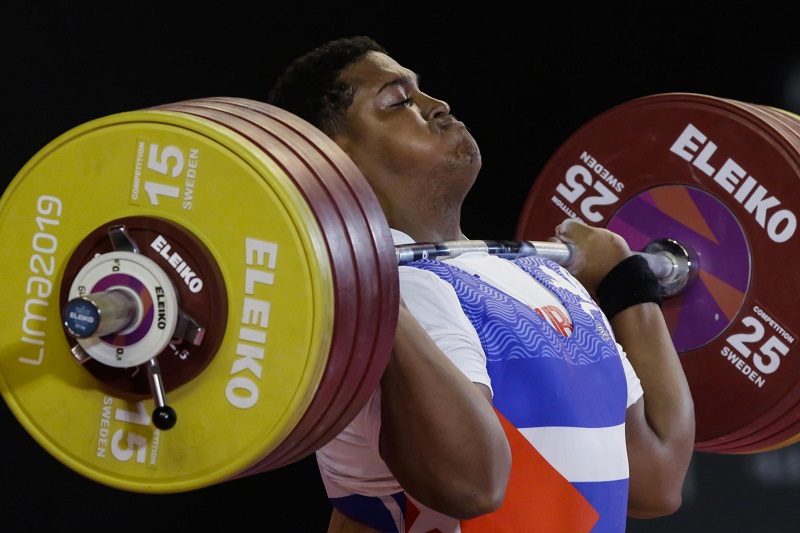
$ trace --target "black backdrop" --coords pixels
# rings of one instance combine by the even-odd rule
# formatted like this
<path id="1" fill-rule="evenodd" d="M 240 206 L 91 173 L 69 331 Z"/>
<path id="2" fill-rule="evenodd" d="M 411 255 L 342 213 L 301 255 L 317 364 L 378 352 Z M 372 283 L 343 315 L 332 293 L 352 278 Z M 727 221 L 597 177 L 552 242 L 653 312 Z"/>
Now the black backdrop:
<path id="1" fill-rule="evenodd" d="M 469 125 L 483 150 L 483 172 L 465 207 L 464 230 L 475 238 L 512 238 L 526 193 L 550 154 L 583 123 L 613 106 L 641 96 L 665 92 L 696 92 L 800 112 L 800 85 L 789 85 L 800 60 L 800 41 L 796 37 L 799 9 L 750 0 L 742 2 L 619 3 L 615 5 L 548 4 L 437 2 L 390 7 L 374 2 L 333 3 L 271 2 L 215 5 L 161 2 L 3 3 L 0 21 L 2 88 L 0 178 L 3 190 L 28 159 L 56 136 L 90 120 L 115 113 L 199 97 L 232 96 L 260 99 L 283 67 L 296 55 L 329 38 L 360 33 L 376 36 L 400 62 L 423 74 L 423 90 L 449 102 L 455 114 Z M 2 404 L 0 531 L 189 531 L 218 524 L 227 528 L 307 532 L 324 531 L 329 509 L 311 457 L 274 471 L 186 493 L 160 496 L 136 494 L 103 487 L 68 470 L 37 445 Z M 686 483 L 684 508 L 671 517 L 647 521 L 629 520 L 631 532 L 790 531 L 800 530 L 800 452 L 793 445 L 777 451 L 752 455 L 696 454 Z M 13 271 L 13 265 L 5 265 L 3 276 Z"/>

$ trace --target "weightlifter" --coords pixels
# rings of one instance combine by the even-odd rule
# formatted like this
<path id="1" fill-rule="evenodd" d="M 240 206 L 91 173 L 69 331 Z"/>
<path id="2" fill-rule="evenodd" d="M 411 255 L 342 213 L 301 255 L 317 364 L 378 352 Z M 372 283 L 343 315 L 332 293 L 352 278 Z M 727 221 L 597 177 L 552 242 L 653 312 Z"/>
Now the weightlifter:
<path id="1" fill-rule="evenodd" d="M 568 219 L 555 228 L 554 240 L 574 245 L 574 261 L 566 268 L 539 256 L 511 260 L 473 251 L 444 261 L 420 260 L 399 268 L 401 300 L 393 350 L 377 391 L 345 430 L 316 452 L 320 472 L 333 508 L 328 532 L 481 532 L 506 531 L 621 532 L 628 516 L 646 519 L 676 512 L 694 444 L 694 407 L 687 382 L 661 313 L 657 280 L 644 259 L 632 253 L 622 236 Z M 481 152 L 469 130 L 452 114 L 448 104 L 421 91 L 418 74 L 399 64 L 373 39 L 361 36 L 330 41 L 292 62 L 271 90 L 266 101 L 300 116 L 330 136 L 359 167 L 377 196 L 397 244 L 465 239 L 460 226 L 461 206 L 482 166 Z"/>

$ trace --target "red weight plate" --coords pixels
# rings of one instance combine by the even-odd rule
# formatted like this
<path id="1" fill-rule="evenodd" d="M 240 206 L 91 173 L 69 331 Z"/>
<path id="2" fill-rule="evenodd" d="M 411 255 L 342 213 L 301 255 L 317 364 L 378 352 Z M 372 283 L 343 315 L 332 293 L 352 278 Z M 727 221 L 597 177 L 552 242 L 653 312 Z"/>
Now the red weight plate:
<path id="1" fill-rule="evenodd" d="M 769 106 L 763 106 L 763 105 L 759 107 L 781 116 L 782 119 L 787 121 L 792 124 L 789 127 L 794 131 L 798 131 L 798 128 L 800 128 L 800 115 L 782 109 Z"/>
<path id="2" fill-rule="evenodd" d="M 767 123 L 771 124 L 774 129 L 775 134 L 784 138 L 793 148 L 792 154 L 800 154 L 800 137 L 797 130 L 798 126 L 788 115 L 768 106 L 764 106 L 739 102 L 729 101 L 733 105 L 737 105 L 747 112 L 759 117 Z"/>
<path id="3" fill-rule="evenodd" d="M 744 430 L 730 433 L 724 444 L 714 444 L 712 450 L 718 453 L 754 453 L 786 446 L 798 440 L 800 433 L 800 399 L 797 394 L 789 394 L 774 405 L 772 409 L 759 420 L 761 426 L 755 429 L 748 427 Z M 770 107 L 736 102 L 735 104 L 746 109 L 770 123 L 775 127 L 775 133 L 785 139 L 793 148 L 792 154 L 797 161 L 800 151 L 800 122 L 792 119 L 788 113 Z"/>
<path id="4" fill-rule="evenodd" d="M 724 444 L 716 443 L 712 444 L 710 450 L 719 453 L 757 453 L 767 447 L 771 449 L 776 446 L 786 446 L 800 431 L 800 401 L 796 394 L 789 394 L 775 403 L 772 408 L 759 419 L 757 424 L 751 424 L 729 434 Z M 789 114 L 773 108 L 728 100 L 730 105 L 760 118 L 773 127 L 773 134 L 791 147 L 789 153 L 797 162 L 800 152 L 800 123 L 790 118 Z M 705 446 L 697 449 L 706 450 Z"/>
<path id="5" fill-rule="evenodd" d="M 335 246 L 336 242 L 349 240 L 346 234 L 347 226 L 324 184 L 338 178 L 330 166 L 321 168 L 310 165 L 306 157 L 309 152 L 308 147 L 282 139 L 283 131 L 277 132 L 267 130 L 255 123 L 220 110 L 206 107 L 202 100 L 159 106 L 159 109 L 187 113 L 212 120 L 247 138 L 277 162 L 292 180 L 304 197 L 324 235 L 328 255 L 332 266 L 335 291 L 332 338 L 325 370 L 318 389 L 298 423 L 281 443 L 263 459 L 242 473 L 247 475 L 271 459 L 281 445 L 291 449 L 303 448 L 305 435 L 315 427 L 326 426 L 324 420 L 329 407 L 336 404 L 335 398 L 346 376 L 344 372 L 354 348 L 358 318 L 358 301 L 352 301 L 352 295 L 358 293 L 354 255 L 350 246 Z"/>
<path id="6" fill-rule="evenodd" d="M 791 445 L 797 443 L 800 439 L 800 433 L 791 438 L 783 441 L 778 441 L 775 443 L 771 444 L 766 447 L 760 448 L 754 451 L 747 451 L 742 453 L 760 453 L 772 451 L 780 449 Z M 735 451 L 730 453 L 736 453 Z"/>
<path id="7" fill-rule="evenodd" d="M 381 259 L 389 265 L 389 272 L 396 272 L 396 260 L 391 240 L 388 247 L 383 243 L 384 256 L 379 256 L 373 237 L 374 226 L 387 227 L 382 212 L 369 210 L 378 204 L 373 199 L 371 189 L 358 170 L 338 147 L 318 143 L 329 140 L 294 116 L 267 104 L 249 103 L 246 107 L 215 101 L 215 107 L 222 107 L 241 116 L 250 116 L 254 114 L 270 123 L 270 129 L 279 130 L 282 139 L 291 139 L 299 144 L 306 142 L 326 164 L 331 164 L 341 179 L 328 181 L 338 189 L 339 205 L 345 212 L 344 219 L 351 232 L 349 245 L 355 253 L 357 263 L 355 274 L 363 291 L 357 295 L 362 304 L 357 319 L 357 344 L 352 351 L 345 381 L 340 384 L 337 396 L 329 405 L 326 420 L 335 431 L 324 431 L 329 427 L 319 423 L 304 440 L 303 446 L 291 447 L 284 443 L 265 461 L 257 464 L 258 471 L 276 468 L 315 451 L 342 429 L 355 415 L 374 390 L 383 371 L 391 345 L 392 334 L 387 337 L 384 327 L 388 325 L 394 328 L 397 302 L 384 302 L 383 297 L 397 288 L 396 276 L 380 276 Z M 387 294 L 380 285 L 375 283 L 381 280 L 391 285 Z M 374 214 L 372 224 L 368 223 L 367 213 Z M 316 132 L 319 139 L 313 140 L 308 136 Z M 353 230 L 356 225 L 364 232 L 357 234 Z M 369 198 L 366 204 L 359 198 Z"/>
<path id="8" fill-rule="evenodd" d="M 800 288 L 800 276 L 783 258 L 799 250 L 796 229 L 798 162 L 795 147 L 775 124 L 730 100 L 688 93 L 670 93 L 641 98 L 618 106 L 594 118 L 567 139 L 546 164 L 529 193 L 517 230 L 517 239 L 544 240 L 552 235 L 552 228 L 568 216 L 579 217 L 589 224 L 606 227 L 616 218 L 614 229 L 624 236 L 634 250 L 640 250 L 649 238 L 672 238 L 659 232 L 650 216 L 666 221 L 680 243 L 698 253 L 699 275 L 684 293 L 665 303 L 666 316 L 695 400 L 697 427 L 696 447 L 710 452 L 733 437 L 770 429 L 763 424 L 764 418 L 778 418 L 788 406 L 785 398 L 794 394 L 798 376 L 797 319 L 787 295 Z M 681 320 L 691 306 L 704 319 L 691 326 Z M 742 278 L 746 263 L 750 264 L 749 282 L 743 285 Z"/>
<path id="9" fill-rule="evenodd" d="M 384 340 L 387 322 L 396 318 L 396 302 L 386 307 L 380 299 L 393 291 L 376 290 L 375 282 L 382 279 L 395 286 L 397 282 L 391 275 L 379 275 L 376 248 L 370 245 L 374 229 L 364 220 L 365 204 L 372 202 L 371 189 L 355 167 L 347 167 L 350 177 L 329 162 L 345 157 L 337 148 L 320 148 L 307 139 L 307 132 L 311 127 L 296 117 L 266 105 L 256 112 L 249 103 L 245 108 L 241 99 L 214 101 L 204 99 L 179 103 L 179 110 L 223 122 L 264 149 L 273 149 L 276 143 L 287 148 L 311 169 L 311 176 L 299 172 L 292 175 L 315 213 L 337 207 L 334 220 L 322 224 L 334 253 L 350 255 L 348 264 L 340 263 L 339 275 L 351 278 L 354 283 L 350 290 L 336 291 L 342 303 L 352 316 L 335 310 L 335 335 L 350 342 L 336 342 L 318 393 L 291 435 L 266 457 L 243 474 L 247 475 L 276 468 L 297 460 L 311 453 L 335 435 L 352 419 L 374 389 L 381 374 L 391 345 Z M 391 272 L 397 268 L 392 247 L 384 250 L 391 252 Z M 381 213 L 378 222 L 386 225 Z M 282 120 L 272 117 L 283 113 Z M 349 330 L 358 328 L 351 337 Z M 348 180 L 358 187 L 354 190 Z M 339 335 L 344 328 L 346 335 Z"/>
<path id="10" fill-rule="evenodd" d="M 347 186 L 346 176 L 332 163 L 340 152 L 338 148 L 325 150 L 312 143 L 298 127 L 296 117 L 286 114 L 281 121 L 273 116 L 282 113 L 275 108 L 266 105 L 259 111 L 223 102 L 214 102 L 214 108 L 221 108 L 244 117 L 255 117 L 262 123 L 266 122 L 272 131 L 279 132 L 280 138 L 295 145 L 307 144 L 312 153 L 305 154 L 308 159 L 319 159 L 318 165 L 331 165 L 340 180 L 329 179 L 325 186 L 333 191 L 337 203 L 344 212 L 343 221 L 350 234 L 350 239 L 346 245 L 355 255 L 356 265 L 354 274 L 362 290 L 354 294 L 360 303 L 359 314 L 354 320 L 357 328 L 357 342 L 351 351 L 351 362 L 347 365 L 345 379 L 339 383 L 337 395 L 328 403 L 327 424 L 318 424 L 309 427 L 310 432 L 301 446 L 282 445 L 271 454 L 266 462 L 262 461 L 257 467 L 259 471 L 275 468 L 291 461 L 287 454 L 298 458 L 313 452 L 342 429 L 360 409 L 375 387 L 385 365 L 385 358 L 375 354 L 377 338 L 385 336 L 385 330 L 381 329 L 381 318 L 394 315 L 391 311 L 387 314 L 382 301 L 383 293 L 376 290 L 374 282 L 380 279 L 376 252 L 371 239 L 371 230 L 364 217 L 363 206 L 356 201 L 364 192 L 358 194 Z M 356 178 L 359 187 L 369 187 L 364 178 Z M 337 429 L 328 432 L 329 426 Z M 380 223 L 385 223 L 381 214 Z"/>
<path id="11" fill-rule="evenodd" d="M 755 423 L 745 426 L 740 430 L 729 433 L 724 444 L 714 443 L 711 450 L 720 453 L 751 453 L 761 448 L 786 439 L 796 434 L 800 427 L 800 402 L 795 395 L 789 394 L 779 400 Z M 796 154 L 800 153 L 800 138 L 786 115 L 773 109 L 746 103 L 726 100 L 731 110 L 740 110 L 744 117 L 758 117 L 781 143 L 792 148 L 786 152 L 797 160 Z M 696 300 L 689 289 L 681 295 L 685 299 Z M 709 261 L 702 261 L 705 266 Z M 614 229 L 610 224 L 609 229 Z"/>
<path id="12" fill-rule="evenodd" d="M 352 366 L 349 370 L 350 379 L 340 391 L 341 397 L 352 400 L 336 417 L 334 412 L 330 421 L 337 427 L 344 427 L 360 409 L 374 390 L 383 372 L 393 341 L 399 297 L 397 275 L 397 261 L 387 223 L 368 183 L 354 164 L 331 139 L 295 116 L 273 106 L 256 101 L 227 98 L 212 99 L 219 105 L 231 104 L 243 108 L 242 112 L 255 111 L 264 118 L 275 122 L 271 127 L 284 126 L 306 141 L 337 170 L 341 179 L 335 184 L 346 188 L 345 197 L 352 197 L 356 204 L 346 219 L 351 223 L 361 220 L 366 221 L 367 237 L 352 240 L 351 245 L 357 252 L 358 269 L 356 273 L 366 289 L 368 317 L 359 318 L 359 346 L 354 350 Z M 333 436 L 330 431 L 326 434 L 316 431 L 318 439 L 310 442 L 306 449 L 290 450 L 294 454 L 303 456 L 317 449 Z M 286 464 L 286 460 L 278 455 L 271 454 L 269 463 L 259 465 L 261 471 Z"/>

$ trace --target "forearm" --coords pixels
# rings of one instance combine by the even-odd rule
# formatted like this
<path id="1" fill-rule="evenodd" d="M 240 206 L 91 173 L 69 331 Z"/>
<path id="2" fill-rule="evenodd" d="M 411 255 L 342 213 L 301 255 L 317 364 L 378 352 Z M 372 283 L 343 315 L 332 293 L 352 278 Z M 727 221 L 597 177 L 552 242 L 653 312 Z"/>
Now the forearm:
<path id="1" fill-rule="evenodd" d="M 420 502 L 436 510 L 458 518 L 467 518 L 493 510 L 502 502 L 510 470 L 510 451 L 503 429 L 491 404 L 478 387 L 473 383 L 443 354 L 405 306 L 401 305 L 394 349 L 381 381 L 382 405 L 381 453 L 394 475 L 405 489 Z"/>
<path id="2" fill-rule="evenodd" d="M 681 490 L 693 452 L 695 432 L 694 406 L 684 372 L 658 305 L 653 302 L 633 306 L 617 314 L 611 321 L 617 340 L 624 348 L 642 384 L 645 397 L 629 409 L 627 433 L 630 474 L 629 515 L 641 517 L 658 516 L 674 512 L 680 504 Z"/>

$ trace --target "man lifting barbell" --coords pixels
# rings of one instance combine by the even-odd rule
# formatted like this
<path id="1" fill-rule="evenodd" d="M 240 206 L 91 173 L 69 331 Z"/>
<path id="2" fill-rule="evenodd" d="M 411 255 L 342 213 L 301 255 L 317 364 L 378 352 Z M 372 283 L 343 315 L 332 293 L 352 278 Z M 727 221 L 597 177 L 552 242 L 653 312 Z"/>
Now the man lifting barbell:
<path id="1" fill-rule="evenodd" d="M 333 509 L 329 532 L 360 531 L 623 531 L 627 516 L 655 518 L 677 510 L 694 443 L 694 408 L 688 384 L 662 315 L 657 280 L 645 261 L 631 252 L 624 239 L 610 231 L 570 220 L 558 225 L 554 239 L 574 246 L 574 259 L 567 270 L 552 261 L 534 256 L 512 262 L 494 255 L 470 253 L 445 261 L 421 260 L 400 267 L 401 302 L 394 347 L 378 389 L 345 430 L 315 453 Z M 359 167 L 377 196 L 397 244 L 465 239 L 460 228 L 461 206 L 482 165 L 480 150 L 466 127 L 453 117 L 447 104 L 420 91 L 418 75 L 394 61 L 381 46 L 365 36 L 329 42 L 295 61 L 272 88 L 267 101 L 307 120 L 330 136 Z"/>

